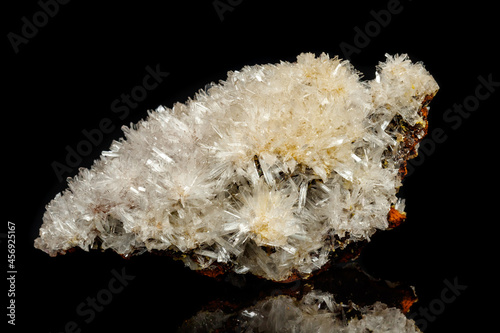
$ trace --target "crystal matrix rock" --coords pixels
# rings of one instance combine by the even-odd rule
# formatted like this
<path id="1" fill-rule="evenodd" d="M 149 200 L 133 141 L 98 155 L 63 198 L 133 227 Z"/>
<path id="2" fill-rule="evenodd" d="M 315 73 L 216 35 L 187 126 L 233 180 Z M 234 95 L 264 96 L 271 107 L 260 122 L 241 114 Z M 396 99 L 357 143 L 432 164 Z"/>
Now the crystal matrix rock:
<path id="1" fill-rule="evenodd" d="M 438 85 L 420 63 L 413 64 L 406 55 L 388 56 L 377 68 L 376 79 L 364 82 L 349 62 L 323 55 L 317 57 L 308 53 L 297 56 L 297 62 L 248 66 L 239 71 L 229 72 L 226 80 L 198 93 L 184 104 L 177 103 L 170 109 L 161 107 L 150 113 L 146 120 L 124 130 L 125 138 L 114 142 L 89 169 L 82 169 L 77 176 L 69 180 L 69 188 L 48 204 L 39 238 L 35 240 L 35 246 L 53 256 L 77 247 L 86 250 L 93 248 L 111 249 L 124 256 L 150 251 L 166 252 L 182 260 L 191 268 L 214 276 L 229 269 L 241 274 L 248 272 L 272 280 L 287 281 L 306 276 L 321 268 L 333 257 L 342 261 L 342 254 L 354 244 L 368 241 L 375 232 L 397 226 L 404 218 L 404 201 L 395 196 L 406 172 L 406 161 L 415 155 L 418 144 L 427 131 L 427 105 L 438 90 Z"/>

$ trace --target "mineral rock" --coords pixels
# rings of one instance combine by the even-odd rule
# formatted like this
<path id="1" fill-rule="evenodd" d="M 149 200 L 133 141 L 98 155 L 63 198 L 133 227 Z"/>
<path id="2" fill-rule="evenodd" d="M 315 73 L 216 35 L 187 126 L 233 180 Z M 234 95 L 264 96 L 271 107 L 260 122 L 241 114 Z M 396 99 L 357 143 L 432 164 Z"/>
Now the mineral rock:
<path id="1" fill-rule="evenodd" d="M 111 249 L 124 256 L 150 251 L 168 253 L 184 261 L 188 267 L 214 275 L 230 270 L 240 273 L 249 272 L 271 280 L 288 281 L 307 276 L 325 265 L 330 259 L 343 260 L 341 254 L 357 243 L 369 241 L 374 232 L 395 227 L 405 218 L 404 200 L 396 196 L 406 171 L 406 160 L 416 155 L 418 144 L 427 131 L 427 105 L 438 90 L 438 85 L 421 63 L 412 63 L 406 55 L 386 56 L 386 60 L 377 66 L 375 80 L 363 81 L 349 62 L 323 54 L 317 57 L 308 53 L 297 56 L 297 62 L 248 66 L 239 71 L 229 72 L 226 80 L 200 91 L 184 104 L 178 103 L 171 108 L 160 107 L 150 112 L 148 118 L 124 130 L 125 138 L 114 142 L 89 169 L 81 169 L 78 175 L 68 181 L 68 189 L 58 195 L 47 205 L 39 237 L 35 241 L 35 246 L 53 256 L 75 248 L 88 249 Z"/>

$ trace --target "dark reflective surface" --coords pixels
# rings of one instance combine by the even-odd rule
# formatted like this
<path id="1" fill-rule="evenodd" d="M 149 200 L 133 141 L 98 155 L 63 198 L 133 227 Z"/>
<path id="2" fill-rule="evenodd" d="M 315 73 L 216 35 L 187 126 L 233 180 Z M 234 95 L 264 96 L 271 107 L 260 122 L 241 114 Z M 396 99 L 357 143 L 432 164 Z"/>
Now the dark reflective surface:
<path id="1" fill-rule="evenodd" d="M 302 308 L 303 304 L 309 304 L 312 299 L 319 302 L 317 306 L 330 310 L 326 312 L 346 325 L 353 318 L 361 319 L 363 314 L 360 310 L 366 307 L 370 307 L 379 302 L 390 308 L 396 308 L 403 313 L 408 313 L 411 307 L 417 300 L 413 287 L 370 277 L 356 262 L 328 268 L 307 280 L 299 280 L 289 283 L 276 283 L 249 276 L 230 274 L 223 279 L 233 286 L 232 290 L 224 293 L 201 308 L 197 314 L 183 323 L 179 330 L 181 332 L 207 332 L 218 329 L 222 332 L 244 331 L 257 323 L 251 323 L 254 316 L 261 316 L 260 325 L 270 327 L 275 320 L 277 313 L 284 318 L 293 318 L 298 315 L 307 313 L 311 310 L 306 306 Z M 324 313 L 311 320 L 319 325 L 324 318 Z M 297 326 L 302 323 L 299 318 Z M 283 309 L 272 309 L 279 306 Z"/>

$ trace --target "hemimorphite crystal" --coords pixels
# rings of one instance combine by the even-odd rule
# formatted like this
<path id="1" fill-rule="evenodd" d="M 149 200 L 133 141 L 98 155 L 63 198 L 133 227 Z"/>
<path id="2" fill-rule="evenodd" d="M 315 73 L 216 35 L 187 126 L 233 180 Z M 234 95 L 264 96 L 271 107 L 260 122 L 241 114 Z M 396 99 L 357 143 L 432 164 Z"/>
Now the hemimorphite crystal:
<path id="1" fill-rule="evenodd" d="M 427 105 L 438 90 L 438 85 L 421 63 L 412 63 L 406 55 L 389 56 L 377 67 L 376 80 L 364 81 L 348 61 L 305 53 L 296 57 L 298 62 L 248 66 L 239 71 L 229 72 L 226 80 L 200 91 L 184 104 L 178 103 L 171 108 L 160 107 L 133 127 L 124 129 L 125 138 L 114 143 L 90 169 L 84 169 L 68 183 L 68 189 L 48 203 L 39 236 L 34 245 L 53 256 L 74 248 L 88 250 L 92 248 L 111 249 L 124 256 L 146 251 L 165 251 L 183 260 L 188 267 L 215 275 L 230 269 L 242 274 L 248 272 L 276 281 L 291 280 L 309 275 L 354 244 L 366 241 L 378 230 L 388 229 L 404 220 L 404 201 L 395 195 L 406 172 L 406 161 L 415 155 L 418 144 L 427 131 Z"/>
<path id="2" fill-rule="evenodd" d="M 234 313 L 226 313 L 219 309 L 215 311 L 201 311 L 182 325 L 177 333 L 188 332 L 280 332 L 286 333 L 291 332 L 302 332 L 306 333 L 321 332 L 343 332 L 347 333 L 370 332 L 382 332 L 415 333 L 421 332 L 412 319 L 407 319 L 400 309 L 389 307 L 385 303 L 377 302 L 371 305 L 362 307 L 350 302 L 345 304 L 337 303 L 332 294 L 318 290 L 313 290 L 299 300 L 287 295 L 266 298 L 253 306 Z"/>

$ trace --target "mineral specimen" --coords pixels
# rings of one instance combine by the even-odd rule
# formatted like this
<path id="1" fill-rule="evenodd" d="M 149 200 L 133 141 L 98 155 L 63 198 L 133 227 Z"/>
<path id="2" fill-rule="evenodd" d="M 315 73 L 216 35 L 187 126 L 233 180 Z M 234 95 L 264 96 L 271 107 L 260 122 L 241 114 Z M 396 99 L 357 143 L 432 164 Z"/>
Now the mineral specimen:
<path id="1" fill-rule="evenodd" d="M 349 62 L 323 54 L 318 57 L 306 52 L 296 57 L 298 62 L 248 66 L 239 71 L 229 72 L 226 80 L 200 91 L 184 104 L 177 103 L 170 109 L 160 107 L 150 113 L 146 120 L 124 130 L 125 139 L 113 142 L 90 169 L 81 169 L 78 175 L 69 180 L 69 188 L 57 196 L 47 205 L 39 237 L 35 241 L 35 246 L 53 256 L 75 248 L 88 249 L 111 249 L 124 256 L 150 251 L 166 253 L 183 260 L 188 267 L 214 275 L 230 270 L 240 273 L 250 273 L 277 281 L 288 281 L 307 276 L 322 267 L 332 258 L 338 262 L 356 256 L 355 245 L 369 240 L 376 231 L 394 227 L 405 219 L 404 200 L 395 196 L 406 172 L 406 160 L 415 156 L 418 144 L 427 131 L 427 105 L 438 90 L 438 85 L 421 63 L 412 63 L 406 55 L 386 56 L 386 61 L 378 65 L 375 80 L 363 81 Z"/>

